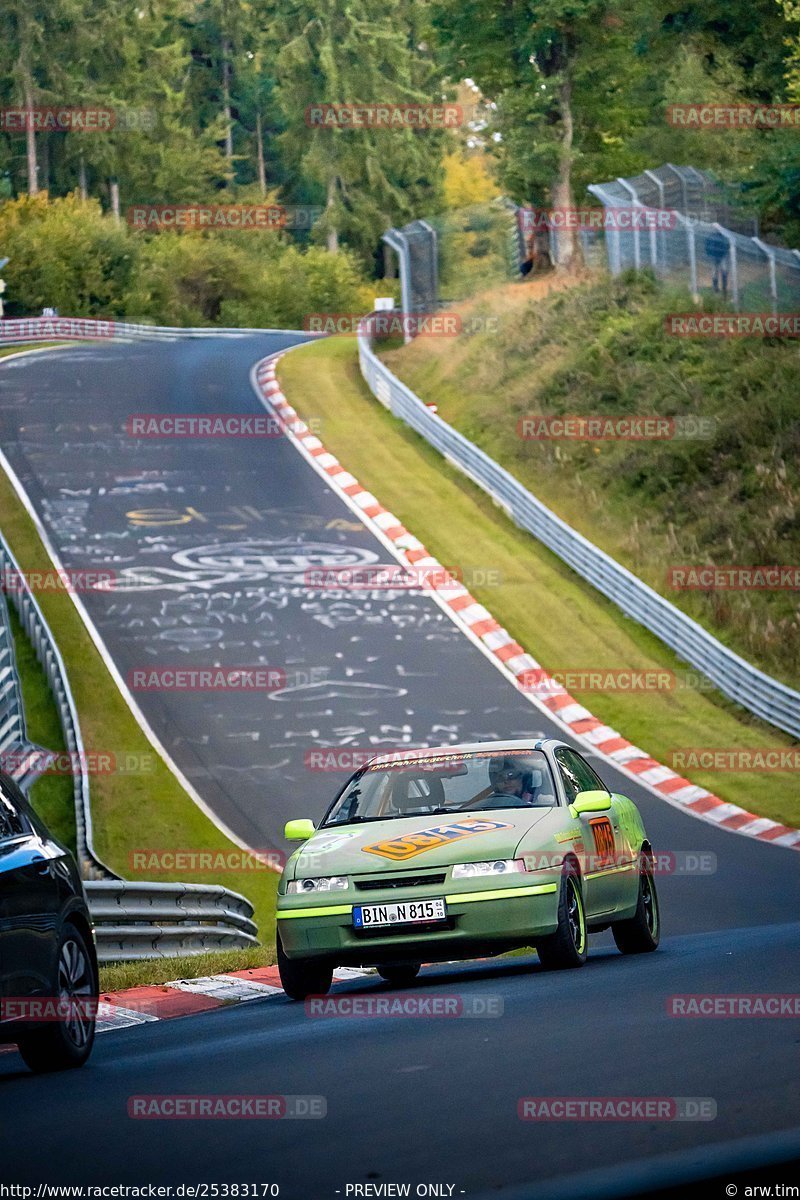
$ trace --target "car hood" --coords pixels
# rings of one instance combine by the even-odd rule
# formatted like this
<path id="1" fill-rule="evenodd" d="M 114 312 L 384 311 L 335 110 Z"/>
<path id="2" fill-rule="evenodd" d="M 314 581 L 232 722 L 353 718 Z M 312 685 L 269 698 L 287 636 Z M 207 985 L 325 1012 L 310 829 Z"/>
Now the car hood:
<path id="1" fill-rule="evenodd" d="M 316 833 L 291 860 L 292 878 L 307 876 L 391 873 L 446 867 L 456 863 L 511 858 L 523 837 L 553 810 L 544 808 L 529 809 L 501 809 L 450 815 L 419 816 L 324 828 Z"/>

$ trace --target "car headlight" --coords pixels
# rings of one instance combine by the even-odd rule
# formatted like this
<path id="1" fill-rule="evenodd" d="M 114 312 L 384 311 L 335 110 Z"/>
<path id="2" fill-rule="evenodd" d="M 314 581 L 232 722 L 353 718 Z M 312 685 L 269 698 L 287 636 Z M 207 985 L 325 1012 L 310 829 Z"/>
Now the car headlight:
<path id="1" fill-rule="evenodd" d="M 523 859 L 514 859 L 510 860 L 503 860 L 458 864 L 453 867 L 452 879 L 472 877 L 500 875 L 517 872 L 525 872 L 526 868 Z"/>
<path id="2" fill-rule="evenodd" d="M 341 890 L 345 890 L 348 886 L 348 878 L 344 876 L 333 876 L 329 877 L 307 878 L 292 881 L 287 884 L 287 894 L 313 894 Z"/>

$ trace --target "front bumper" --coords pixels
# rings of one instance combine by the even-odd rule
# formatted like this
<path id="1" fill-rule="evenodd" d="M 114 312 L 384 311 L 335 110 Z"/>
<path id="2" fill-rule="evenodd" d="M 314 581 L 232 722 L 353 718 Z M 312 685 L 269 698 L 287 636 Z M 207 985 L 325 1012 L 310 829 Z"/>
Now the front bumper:
<path id="1" fill-rule="evenodd" d="M 278 897 L 277 923 L 283 949 L 288 958 L 328 958 L 342 965 L 367 965 L 394 960 L 434 961 L 449 957 L 469 957 L 477 947 L 497 950 L 531 944 L 535 939 L 554 932 L 557 924 L 558 884 L 551 880 L 532 882 L 530 877 L 518 886 L 488 886 L 475 890 L 452 891 L 452 886 L 410 895 L 397 892 L 310 906 L 306 897 Z M 445 898 L 448 922 L 355 930 L 352 915 L 353 904 L 388 904 L 396 901 Z"/>

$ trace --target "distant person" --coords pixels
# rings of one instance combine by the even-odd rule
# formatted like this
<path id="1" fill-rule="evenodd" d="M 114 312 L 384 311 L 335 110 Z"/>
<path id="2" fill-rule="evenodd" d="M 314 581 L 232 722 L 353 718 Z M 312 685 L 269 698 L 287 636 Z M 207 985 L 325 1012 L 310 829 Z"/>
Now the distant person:
<path id="1" fill-rule="evenodd" d="M 715 231 L 707 236 L 705 243 L 705 253 L 713 263 L 712 286 L 715 292 L 720 292 L 720 282 L 723 295 L 727 295 L 729 265 L 729 242 L 721 233 Z"/>
<path id="2" fill-rule="evenodd" d="M 548 227 L 533 228 L 526 240 L 526 258 L 520 266 L 521 275 L 526 276 L 532 272 L 543 271 L 552 267 L 552 260 L 550 255 L 549 234 Z"/>

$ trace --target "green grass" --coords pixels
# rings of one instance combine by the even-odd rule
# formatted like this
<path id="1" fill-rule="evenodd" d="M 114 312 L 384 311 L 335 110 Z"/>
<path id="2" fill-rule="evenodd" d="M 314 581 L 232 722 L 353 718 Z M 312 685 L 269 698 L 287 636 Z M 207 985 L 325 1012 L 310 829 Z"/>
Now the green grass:
<path id="1" fill-rule="evenodd" d="M 79 715 L 86 752 L 112 753 L 117 761 L 129 753 L 145 768 L 135 773 L 95 773 L 90 779 L 96 850 L 102 859 L 125 878 L 148 878 L 146 871 L 140 875 L 131 869 L 131 854 L 137 850 L 188 850 L 225 852 L 232 845 L 195 804 L 141 731 L 101 658 L 67 591 L 44 591 L 37 597 L 63 656 Z M 210 872 L 164 872 L 150 878 L 219 884 L 246 895 L 254 906 L 261 939 L 268 944 L 273 940 L 277 874 L 269 870 L 214 871 Z M 33 524 L 5 474 L 0 471 L 0 510 L 4 535 L 24 572 L 45 572 L 53 566 Z"/>
<path id="2" fill-rule="evenodd" d="M 472 592 L 538 661 L 551 670 L 632 669 L 685 671 L 685 667 L 652 635 L 622 614 L 533 538 L 517 528 L 489 498 L 373 398 L 360 377 L 353 340 L 331 339 L 295 350 L 280 361 L 279 375 L 284 391 L 303 417 L 320 419 L 322 441 L 363 484 L 412 531 L 445 566 L 496 571 L 497 584 L 471 587 Z M 717 694 L 687 686 L 659 692 L 574 691 L 593 713 L 660 760 L 668 763 L 671 750 L 689 747 L 783 747 L 790 740 L 738 710 Z M 721 773 L 699 770 L 688 772 L 691 780 L 748 809 L 791 825 L 800 823 L 800 804 L 795 777 L 790 774 Z"/>
<path id="3" fill-rule="evenodd" d="M 101 993 L 148 985 L 157 985 L 180 979 L 191 979 L 214 974 L 273 965 L 275 961 L 274 947 L 271 943 L 255 949 L 208 952 L 200 955 L 176 957 L 107 965 L 100 968 L 100 987 Z"/>
<path id="4" fill-rule="evenodd" d="M 16 661 L 21 683 L 27 736 L 29 740 L 49 750 L 64 751 L 66 747 L 56 705 L 43 670 L 37 659 L 32 645 L 19 621 L 10 600 L 7 605 Z M 74 852 L 76 848 L 75 815 L 72 778 L 62 774 L 45 774 L 36 781 L 30 791 L 29 798 L 54 835 Z"/>
<path id="5" fill-rule="evenodd" d="M 797 390 L 800 350 L 795 340 L 685 338 L 665 334 L 666 314 L 693 310 L 688 294 L 665 290 L 645 275 L 596 279 L 546 297 L 520 286 L 487 295 L 468 306 L 472 315 L 484 311 L 499 318 L 498 333 L 452 338 L 419 337 L 409 346 L 381 355 L 394 372 L 426 401 L 438 403 L 439 414 L 501 463 L 556 513 L 747 659 L 796 688 L 800 682 L 800 623 L 796 591 L 678 591 L 668 584 L 669 566 L 693 564 L 744 565 L 800 565 L 800 403 Z M 527 415 L 624 415 L 636 413 L 712 419 L 712 436 L 695 440 L 625 441 L 531 441 L 518 436 L 518 421 Z"/>
<path id="6" fill-rule="evenodd" d="M 43 343 L 36 343 L 29 345 L 14 345 L 0 346 L 0 358 L 21 353 L 22 351 L 55 348 L 62 347 L 69 343 L 53 343 L 45 342 Z"/>

